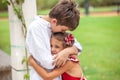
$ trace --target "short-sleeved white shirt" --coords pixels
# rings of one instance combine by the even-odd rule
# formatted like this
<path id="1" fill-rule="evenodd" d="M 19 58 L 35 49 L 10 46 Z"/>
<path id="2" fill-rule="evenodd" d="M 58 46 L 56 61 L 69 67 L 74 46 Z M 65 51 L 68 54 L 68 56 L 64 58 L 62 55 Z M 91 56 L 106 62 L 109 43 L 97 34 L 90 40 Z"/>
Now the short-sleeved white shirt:
<path id="1" fill-rule="evenodd" d="M 54 68 L 53 64 L 52 66 L 53 58 L 53 57 L 51 53 L 50 40 L 52 32 L 51 31 L 51 26 L 49 22 L 38 16 L 36 16 L 34 21 L 32 22 L 28 28 L 28 30 L 26 40 L 26 47 L 27 49 L 30 54 L 31 55 L 32 55 L 39 64 L 45 68 L 50 70 Z M 43 80 L 37 73 L 33 68 L 32 68 L 30 72 L 30 80 Z M 75 42 L 75 44 L 78 48 L 78 49 L 82 50 L 82 49 L 81 45 L 77 42 Z M 62 79 L 57 78 L 54 80 L 60 80 Z"/>

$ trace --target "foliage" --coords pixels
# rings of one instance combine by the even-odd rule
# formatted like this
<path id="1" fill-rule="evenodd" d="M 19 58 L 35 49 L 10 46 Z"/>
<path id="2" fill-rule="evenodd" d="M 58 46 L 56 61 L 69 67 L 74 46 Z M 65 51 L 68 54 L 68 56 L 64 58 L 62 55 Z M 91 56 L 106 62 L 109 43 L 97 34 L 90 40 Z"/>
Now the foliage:
<path id="1" fill-rule="evenodd" d="M 36 0 L 37 2 L 37 8 L 38 10 L 49 9 L 53 7 L 59 0 Z M 120 0 L 88 0 L 91 7 L 92 6 L 96 6 L 94 7 L 101 6 L 108 6 L 117 5 L 113 3 L 118 2 L 120 3 Z M 2 1 L 5 2 L 3 1 L 5 0 L 0 0 L 0 11 L 3 10 L 7 10 L 7 5 L 6 4 L 2 4 Z M 84 0 L 75 0 L 78 2 L 79 6 L 80 8 L 80 6 L 83 7 L 84 7 Z M 18 1 L 20 0 L 18 0 L 16 0 Z M 22 1 L 24 0 L 21 0 Z"/>
<path id="2" fill-rule="evenodd" d="M 51 8 L 60 0 L 46 0 L 48 1 L 44 0 L 37 0 L 37 8 L 38 10 Z M 46 7 L 46 5 L 47 5 L 47 6 Z"/>
<path id="3" fill-rule="evenodd" d="M 7 9 L 7 5 L 2 3 L 4 3 L 4 0 L 0 0 L 0 11 L 6 11 Z"/>
<path id="4" fill-rule="evenodd" d="M 117 2 L 120 2 L 120 0 L 111 0 L 113 1 L 109 0 L 89 0 L 90 5 L 93 6 L 106 6 L 117 5 L 113 3 Z"/>

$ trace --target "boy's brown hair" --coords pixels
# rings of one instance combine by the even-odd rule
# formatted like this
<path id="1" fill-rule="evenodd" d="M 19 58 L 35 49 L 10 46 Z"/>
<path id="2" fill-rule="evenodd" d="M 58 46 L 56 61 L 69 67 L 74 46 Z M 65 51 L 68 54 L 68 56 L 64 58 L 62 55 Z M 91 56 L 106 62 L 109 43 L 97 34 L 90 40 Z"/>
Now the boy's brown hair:
<path id="1" fill-rule="evenodd" d="M 56 5 L 54 6 L 56 7 L 53 7 L 49 14 L 49 17 L 52 18 L 56 18 L 57 20 L 57 25 L 60 25 L 69 27 L 69 28 L 71 31 L 75 29 L 77 28 L 75 27 L 77 27 L 79 23 L 80 15 L 78 8 L 77 10 L 77 5 L 74 1 L 70 0 L 60 0 L 60 2 Z"/>

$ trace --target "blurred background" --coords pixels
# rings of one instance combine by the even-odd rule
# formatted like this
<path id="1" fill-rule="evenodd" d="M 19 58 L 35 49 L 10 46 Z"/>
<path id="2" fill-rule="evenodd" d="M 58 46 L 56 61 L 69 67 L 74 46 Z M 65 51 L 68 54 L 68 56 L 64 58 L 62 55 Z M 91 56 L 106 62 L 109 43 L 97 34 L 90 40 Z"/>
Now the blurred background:
<path id="1" fill-rule="evenodd" d="M 81 55 L 79 56 L 80 62 L 81 65 L 85 76 L 86 76 L 88 80 L 119 80 L 120 78 L 120 35 L 120 0 L 76 0 L 78 4 L 79 8 L 81 14 L 79 15 L 81 16 L 80 23 L 78 27 L 75 31 L 72 32 L 77 39 L 81 44 L 83 46 L 83 50 Z M 10 33 L 9 29 L 8 12 L 7 5 L 3 4 L 2 1 L 3 0 L 0 0 L 0 50 L 1 50 L 7 53 L 6 54 L 10 55 L 11 54 L 10 49 Z M 59 0 L 36 0 L 37 2 L 37 14 L 39 15 L 43 15 L 48 14 L 50 10 L 58 1 Z"/>

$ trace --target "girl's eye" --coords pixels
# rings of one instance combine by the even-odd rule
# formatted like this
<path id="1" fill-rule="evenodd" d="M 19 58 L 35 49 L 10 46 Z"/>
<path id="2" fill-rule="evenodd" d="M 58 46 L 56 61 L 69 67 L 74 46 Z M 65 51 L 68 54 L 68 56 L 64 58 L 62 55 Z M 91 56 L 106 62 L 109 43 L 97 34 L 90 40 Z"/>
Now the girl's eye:
<path id="1" fill-rule="evenodd" d="M 55 47 L 58 48 L 60 47 L 56 45 Z"/>
<path id="2" fill-rule="evenodd" d="M 51 46 L 52 48 L 52 45 Z"/>

